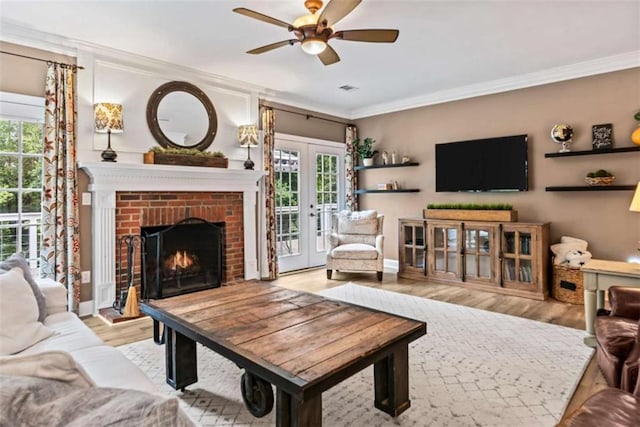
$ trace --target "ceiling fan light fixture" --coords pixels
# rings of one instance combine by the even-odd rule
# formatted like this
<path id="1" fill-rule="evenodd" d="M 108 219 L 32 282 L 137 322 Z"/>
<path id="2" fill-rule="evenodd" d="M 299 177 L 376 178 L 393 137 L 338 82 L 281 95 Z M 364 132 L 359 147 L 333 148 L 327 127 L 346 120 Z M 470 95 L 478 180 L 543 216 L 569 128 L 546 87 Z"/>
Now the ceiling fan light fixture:
<path id="1" fill-rule="evenodd" d="M 315 26 L 317 25 L 318 15 L 314 14 L 307 14 L 297 18 L 293 23 L 294 28 L 299 28 L 312 25 Z"/>
<path id="2" fill-rule="evenodd" d="M 301 45 L 303 51 L 311 55 L 316 55 L 322 53 L 326 48 L 326 43 L 322 40 L 314 38 L 308 38 L 301 42 L 303 43 Z"/>

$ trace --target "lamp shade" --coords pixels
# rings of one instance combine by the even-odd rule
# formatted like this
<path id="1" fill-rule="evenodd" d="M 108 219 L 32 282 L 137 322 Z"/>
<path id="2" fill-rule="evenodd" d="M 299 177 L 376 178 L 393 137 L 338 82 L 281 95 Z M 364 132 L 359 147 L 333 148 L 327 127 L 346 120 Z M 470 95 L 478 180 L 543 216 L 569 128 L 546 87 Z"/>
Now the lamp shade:
<path id="1" fill-rule="evenodd" d="M 640 182 L 638 182 L 636 189 L 629 208 L 630 211 L 639 212 L 640 212 Z"/>
<path id="2" fill-rule="evenodd" d="M 258 130 L 257 126 L 253 125 L 242 125 L 238 127 L 237 139 L 241 146 L 258 146 Z"/>
<path id="3" fill-rule="evenodd" d="M 113 103 L 96 103 L 94 107 L 95 131 L 99 133 L 106 133 L 110 131 L 112 133 L 119 133 L 123 132 L 122 105 Z"/>

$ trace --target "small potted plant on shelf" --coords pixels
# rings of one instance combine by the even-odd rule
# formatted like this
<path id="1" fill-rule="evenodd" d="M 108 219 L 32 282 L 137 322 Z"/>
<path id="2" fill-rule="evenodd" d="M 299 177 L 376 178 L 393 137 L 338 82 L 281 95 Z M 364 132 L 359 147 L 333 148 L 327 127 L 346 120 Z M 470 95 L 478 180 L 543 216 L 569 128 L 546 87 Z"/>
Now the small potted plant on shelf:
<path id="1" fill-rule="evenodd" d="M 356 151 L 364 166 L 373 166 L 373 158 L 377 152 L 377 150 L 373 150 L 372 146 L 375 141 L 373 138 L 368 137 L 361 140 L 356 138 L 353 142 L 355 150 Z"/>
<path id="2" fill-rule="evenodd" d="M 589 172 L 585 178 L 586 183 L 590 185 L 610 185 L 614 183 L 615 177 L 612 173 L 602 169 L 595 172 Z"/>

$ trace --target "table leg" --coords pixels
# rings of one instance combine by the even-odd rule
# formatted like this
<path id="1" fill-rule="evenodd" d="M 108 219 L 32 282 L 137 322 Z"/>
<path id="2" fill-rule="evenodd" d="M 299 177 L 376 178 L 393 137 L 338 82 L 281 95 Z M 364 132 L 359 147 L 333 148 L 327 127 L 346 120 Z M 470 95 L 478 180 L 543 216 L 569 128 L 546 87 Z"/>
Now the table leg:
<path id="1" fill-rule="evenodd" d="M 320 394 L 306 401 L 302 402 L 294 398 L 286 392 L 278 388 L 276 400 L 276 427 L 307 427 L 311 426 L 318 427 L 322 425 L 322 399 Z"/>
<path id="2" fill-rule="evenodd" d="M 166 341 L 165 349 L 166 373 L 166 382 L 175 389 L 180 389 L 183 391 L 187 386 L 197 382 L 197 371 L 196 342 L 165 325 L 164 330 L 164 334 Z"/>
<path id="3" fill-rule="evenodd" d="M 159 345 L 164 344 L 164 327 L 163 330 L 163 334 L 161 338 L 160 335 L 160 323 L 159 321 L 154 319 L 153 322 L 153 337 L 154 343 Z"/>
<path id="4" fill-rule="evenodd" d="M 596 291 L 596 311 L 597 313 L 597 309 L 603 309 L 605 305 L 605 291 L 601 290 L 597 290 L 599 291 Z"/>
<path id="5" fill-rule="evenodd" d="M 594 335 L 594 329 L 593 327 L 596 315 L 596 291 L 584 289 L 584 302 L 585 324 L 585 329 L 588 334 L 592 336 Z"/>
<path id="6" fill-rule="evenodd" d="M 374 364 L 374 379 L 375 397 L 374 406 L 386 413 L 394 417 L 399 415 L 410 407 L 408 376 L 408 344 L 396 347 L 394 351 L 385 358 L 379 361 Z"/>

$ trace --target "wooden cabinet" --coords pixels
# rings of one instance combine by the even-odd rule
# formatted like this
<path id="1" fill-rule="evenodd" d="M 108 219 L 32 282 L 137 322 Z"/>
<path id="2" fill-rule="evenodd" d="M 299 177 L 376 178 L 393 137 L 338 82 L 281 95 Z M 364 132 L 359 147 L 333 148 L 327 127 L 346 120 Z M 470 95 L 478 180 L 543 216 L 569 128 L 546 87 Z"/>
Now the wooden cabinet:
<path id="1" fill-rule="evenodd" d="M 548 294 L 548 267 L 549 223 L 510 223 L 467 221 L 411 219 L 400 219 L 400 230 L 399 277 L 416 278 L 434 282 L 451 284 L 536 299 L 545 299 Z M 421 231 L 425 229 L 426 245 L 415 245 L 415 234 L 417 229 Z M 421 270 L 421 264 L 415 262 L 415 253 L 426 254 L 426 268 Z"/>
<path id="2" fill-rule="evenodd" d="M 400 219 L 399 226 L 399 276 L 402 277 L 423 279 L 425 275 L 426 255 L 426 222 L 422 219 Z"/>

